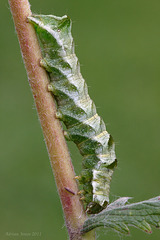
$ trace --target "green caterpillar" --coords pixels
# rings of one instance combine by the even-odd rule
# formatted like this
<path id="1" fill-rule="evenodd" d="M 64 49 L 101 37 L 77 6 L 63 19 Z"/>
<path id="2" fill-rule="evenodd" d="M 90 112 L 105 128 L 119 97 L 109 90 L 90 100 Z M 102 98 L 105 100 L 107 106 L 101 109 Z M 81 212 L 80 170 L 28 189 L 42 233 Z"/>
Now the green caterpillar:
<path id="1" fill-rule="evenodd" d="M 78 177 L 79 183 L 83 185 L 83 199 L 86 205 L 86 209 L 87 213 L 92 214 L 98 213 L 106 207 L 109 202 L 109 195 L 110 183 L 114 168 L 117 164 L 115 153 L 115 145 L 111 136 L 106 130 L 105 124 L 100 116 L 98 116 L 94 102 L 89 98 L 87 86 L 80 72 L 80 66 L 74 51 L 74 45 L 71 33 L 71 20 L 68 16 L 58 17 L 51 15 L 34 15 L 28 19 L 34 26 L 42 49 L 43 59 L 40 64 L 45 68 L 49 75 L 50 81 L 49 89 L 54 95 L 57 102 L 57 116 L 66 126 L 67 130 L 65 135 L 67 139 L 73 141 L 77 146 L 83 158 L 83 169 L 80 177 Z"/>

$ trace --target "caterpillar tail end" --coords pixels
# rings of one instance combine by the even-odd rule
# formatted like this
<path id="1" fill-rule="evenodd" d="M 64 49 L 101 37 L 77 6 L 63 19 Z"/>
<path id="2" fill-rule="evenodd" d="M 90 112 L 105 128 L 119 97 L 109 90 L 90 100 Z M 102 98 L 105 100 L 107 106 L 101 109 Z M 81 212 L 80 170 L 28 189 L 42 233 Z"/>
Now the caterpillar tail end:
<path id="1" fill-rule="evenodd" d="M 86 210 L 87 213 L 90 214 L 97 214 L 106 208 L 102 206 L 95 202 L 90 202 L 87 207 Z"/>

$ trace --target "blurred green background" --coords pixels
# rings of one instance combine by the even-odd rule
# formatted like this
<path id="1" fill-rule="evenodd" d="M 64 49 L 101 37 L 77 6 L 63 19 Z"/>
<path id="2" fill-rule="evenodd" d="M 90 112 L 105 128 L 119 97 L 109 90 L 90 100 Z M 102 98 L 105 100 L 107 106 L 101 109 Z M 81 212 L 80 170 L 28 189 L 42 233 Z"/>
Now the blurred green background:
<path id="1" fill-rule="evenodd" d="M 133 201 L 141 201 L 156 196 L 160 194 L 160 149 L 159 145 L 160 125 L 160 96 L 159 92 L 160 80 L 160 1 L 136 0 L 132 1 L 124 0 L 102 0 L 96 1 L 52 0 L 31 0 L 32 12 L 47 14 L 52 14 L 61 16 L 65 14 L 69 15 L 73 21 L 73 32 L 76 48 L 76 53 L 80 61 L 82 73 L 88 84 L 91 97 L 95 102 L 99 113 L 106 122 L 108 131 L 112 134 L 115 140 L 117 157 L 119 161 L 118 166 L 114 174 L 111 186 L 111 201 L 121 196 L 129 196 L 134 197 Z M 1 80 L 0 85 L 0 203 L 0 239 L 5 240 L 24 239 L 35 240 L 67 239 L 67 235 L 60 203 L 50 165 L 42 133 L 36 112 L 23 63 L 10 11 L 8 1 L 1 0 L 0 16 L 1 30 L 0 44 L 1 48 L 0 69 Z M 160 240 L 160 230 L 153 229 L 153 235 L 148 235 L 138 230 L 131 228 L 131 236 L 126 238 L 116 233 L 111 232 L 107 229 L 98 231 L 99 240 L 109 239 L 116 240 L 120 239 L 141 240 Z M 78 174 L 81 168 L 81 158 L 75 146 L 69 145 L 76 172 Z M 26 235 L 22 237 L 21 232 Z"/>

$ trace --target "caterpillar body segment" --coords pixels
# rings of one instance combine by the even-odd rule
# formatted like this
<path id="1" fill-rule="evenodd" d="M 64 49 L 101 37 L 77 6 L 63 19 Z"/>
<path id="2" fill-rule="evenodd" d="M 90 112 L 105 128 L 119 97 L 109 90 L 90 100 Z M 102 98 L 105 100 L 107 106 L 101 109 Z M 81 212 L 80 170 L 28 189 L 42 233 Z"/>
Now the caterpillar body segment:
<path id="1" fill-rule="evenodd" d="M 78 179 L 79 183 L 83 185 L 83 189 L 81 198 L 86 204 L 86 209 L 87 213 L 96 214 L 106 207 L 109 201 L 109 192 L 112 175 L 117 162 L 115 154 L 115 145 L 111 136 L 106 130 L 105 124 L 101 117 L 97 114 L 94 102 L 89 98 L 87 85 L 80 72 L 80 66 L 74 51 L 74 45 L 71 33 L 71 20 L 67 16 L 59 17 L 51 15 L 34 15 L 28 19 L 34 26 L 41 46 L 43 57 L 41 64 L 49 74 L 50 82 L 48 90 L 53 92 L 54 95 L 57 102 L 57 116 L 63 121 L 66 126 L 67 130 L 65 134 L 68 139 L 73 141 L 77 146 L 83 158 L 83 169 L 81 175 Z"/>

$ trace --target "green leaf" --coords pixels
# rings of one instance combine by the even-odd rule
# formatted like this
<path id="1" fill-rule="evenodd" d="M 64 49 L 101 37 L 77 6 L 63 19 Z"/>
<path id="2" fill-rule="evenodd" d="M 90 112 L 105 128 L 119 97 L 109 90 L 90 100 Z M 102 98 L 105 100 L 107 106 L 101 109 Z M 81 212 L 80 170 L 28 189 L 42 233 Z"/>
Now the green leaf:
<path id="1" fill-rule="evenodd" d="M 106 227 L 108 227 L 114 230 L 124 234 L 129 234 L 129 232 L 128 225 L 133 226 L 138 228 L 148 233 L 152 233 L 150 225 L 152 225 L 158 228 L 160 228 L 160 196 L 156 197 L 148 200 L 136 203 L 130 204 L 125 205 L 129 198 L 127 197 L 123 197 L 110 204 L 107 208 L 98 214 L 93 215 L 88 218 L 85 222 L 83 226 L 82 233 L 85 233 L 93 229 L 101 226 Z"/>

